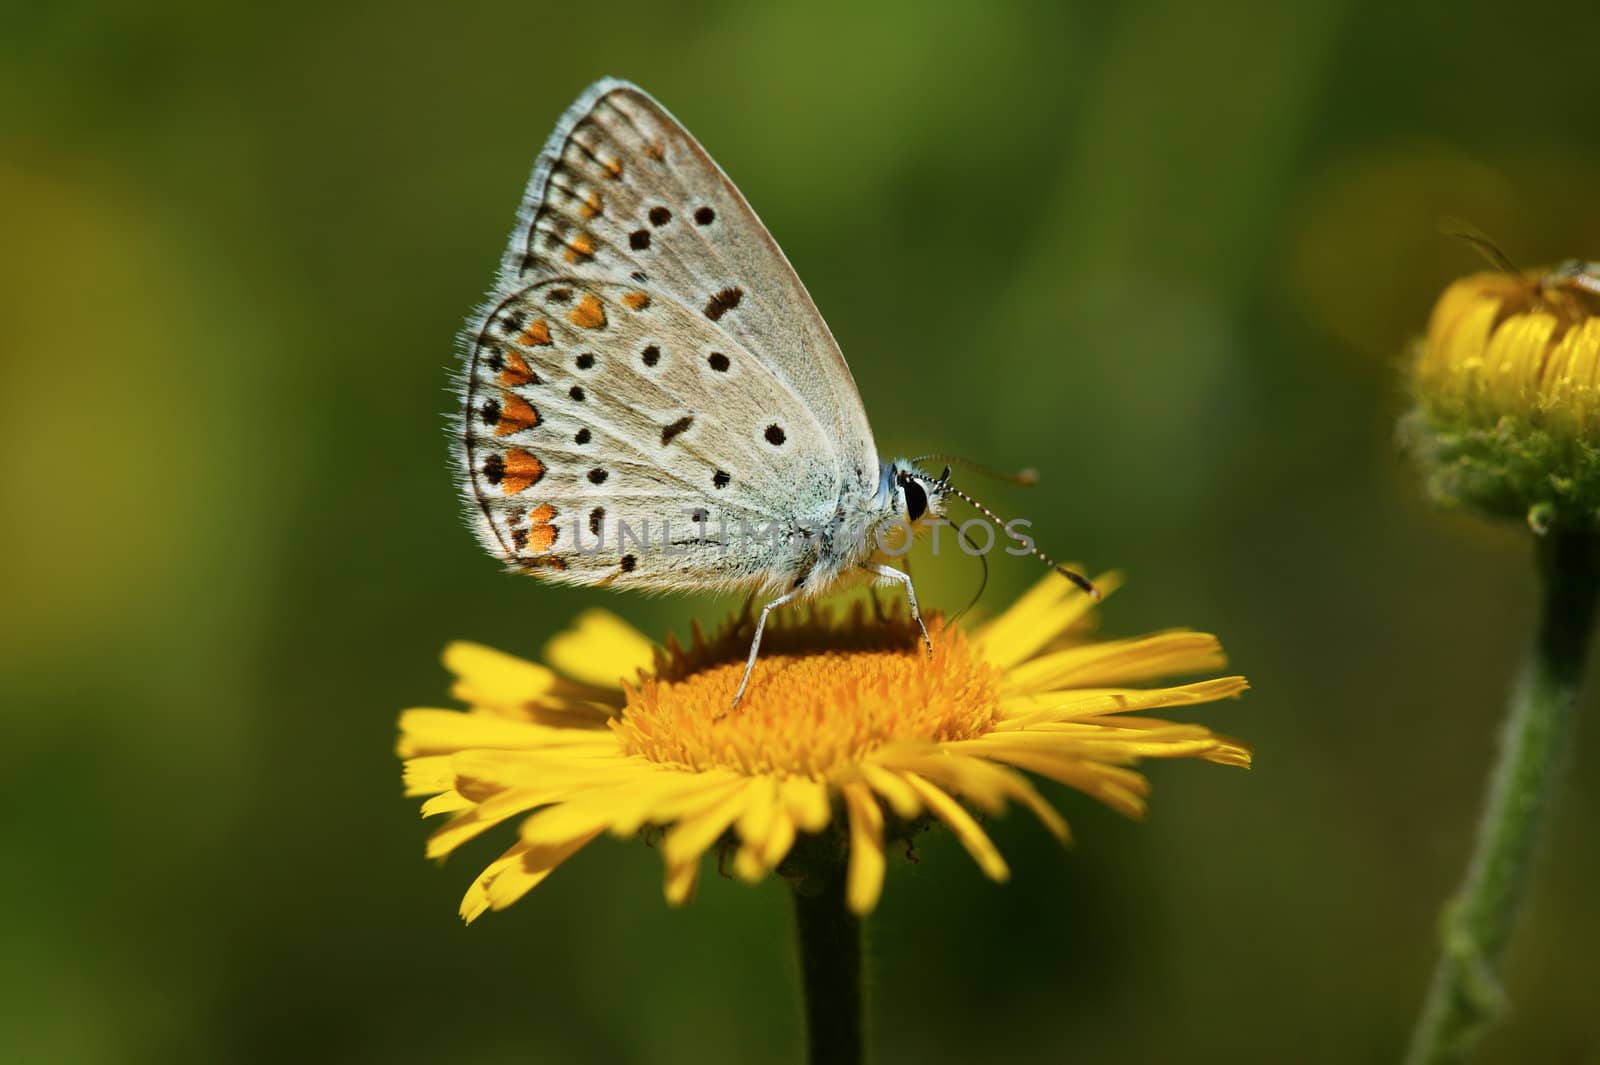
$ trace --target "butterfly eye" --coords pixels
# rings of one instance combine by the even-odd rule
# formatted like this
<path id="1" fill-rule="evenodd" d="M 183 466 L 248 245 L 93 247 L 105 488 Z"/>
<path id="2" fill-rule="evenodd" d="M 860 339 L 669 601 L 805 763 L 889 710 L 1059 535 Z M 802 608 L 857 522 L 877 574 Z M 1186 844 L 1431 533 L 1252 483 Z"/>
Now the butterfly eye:
<path id="1" fill-rule="evenodd" d="M 916 521 L 926 512 L 928 505 L 928 500 L 926 492 L 918 481 L 909 477 L 904 477 L 900 482 L 905 498 L 908 518 L 912 521 Z"/>

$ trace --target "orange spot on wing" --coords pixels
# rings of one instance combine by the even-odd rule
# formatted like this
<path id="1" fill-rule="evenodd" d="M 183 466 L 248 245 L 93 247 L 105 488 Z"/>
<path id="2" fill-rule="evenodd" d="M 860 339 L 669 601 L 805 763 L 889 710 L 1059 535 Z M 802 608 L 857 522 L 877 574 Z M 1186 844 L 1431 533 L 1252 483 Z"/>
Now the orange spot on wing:
<path id="1" fill-rule="evenodd" d="M 574 264 L 593 257 L 595 246 L 593 237 L 586 233 L 579 233 L 568 242 L 568 250 L 565 257 L 569 263 Z"/>
<path id="2" fill-rule="evenodd" d="M 633 291 L 625 294 L 622 301 L 631 309 L 635 311 L 641 311 L 649 306 L 651 301 L 649 295 L 641 291 Z"/>
<path id="3" fill-rule="evenodd" d="M 530 531 L 529 548 L 536 554 L 549 550 L 557 538 L 557 530 L 553 523 L 555 511 L 550 504 L 542 504 L 529 512 Z"/>
<path id="4" fill-rule="evenodd" d="M 538 383 L 538 377 L 521 356 L 513 352 L 507 352 L 504 358 L 504 365 L 497 381 L 503 386 L 511 386 Z"/>
<path id="5" fill-rule="evenodd" d="M 592 219 L 600 215 L 603 210 L 603 202 L 597 190 L 590 190 L 585 197 L 579 209 L 579 213 L 586 219 Z"/>
<path id="6" fill-rule="evenodd" d="M 547 323 L 541 319 L 535 319 L 527 327 L 516 339 L 518 343 L 527 346 L 548 346 L 552 343 Z"/>
<path id="7" fill-rule="evenodd" d="M 542 462 L 534 455 L 524 450 L 512 448 L 506 451 L 504 457 L 503 492 L 507 494 L 516 494 L 538 482 L 544 474 L 545 468 Z"/>
<path id="8" fill-rule="evenodd" d="M 501 436 L 538 425 L 540 420 L 538 412 L 530 403 L 513 393 L 503 392 L 501 410 L 494 435 Z"/>
<path id="9" fill-rule="evenodd" d="M 590 329 L 604 328 L 607 319 L 600 301 L 593 294 L 586 294 L 580 300 L 573 310 L 568 315 L 568 320 L 578 327 Z"/>
<path id="10" fill-rule="evenodd" d="M 609 177 L 613 180 L 617 180 L 621 178 L 623 171 L 623 167 L 620 159 L 612 159 L 601 163 Z"/>
<path id="11" fill-rule="evenodd" d="M 664 158 L 664 148 L 660 139 L 653 139 L 646 144 L 642 150 L 644 155 L 649 158 L 656 161 L 662 161 Z"/>

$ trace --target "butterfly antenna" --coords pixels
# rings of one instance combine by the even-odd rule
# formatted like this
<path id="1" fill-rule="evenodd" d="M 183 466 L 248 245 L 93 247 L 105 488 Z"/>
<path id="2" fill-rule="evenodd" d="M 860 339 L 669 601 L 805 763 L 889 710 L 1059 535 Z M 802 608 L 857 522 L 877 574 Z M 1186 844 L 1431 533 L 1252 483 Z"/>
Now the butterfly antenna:
<path id="1" fill-rule="evenodd" d="M 1440 221 L 1440 230 L 1443 234 L 1466 242 L 1494 267 L 1508 274 L 1520 277 L 1523 273 L 1509 257 L 1493 240 L 1478 228 L 1460 219 L 1448 217 Z"/>
<path id="2" fill-rule="evenodd" d="M 1026 487 L 1036 486 L 1039 479 L 1038 471 L 1032 468 L 1027 468 L 1011 473 L 1001 472 L 968 459 L 957 456 L 930 454 L 915 457 L 909 461 L 916 463 L 931 461 L 940 461 L 956 465 L 993 479 Z"/>
<path id="3" fill-rule="evenodd" d="M 1082 590 L 1097 602 L 1101 597 L 1101 593 L 1086 577 L 1068 569 L 1040 551 L 1024 538 L 1010 531 L 1006 522 L 994 512 L 964 492 L 952 485 L 948 484 L 946 471 L 945 486 L 948 491 L 960 498 L 1000 527 L 1007 536 L 1017 543 L 1024 546 L 1029 552 Z"/>

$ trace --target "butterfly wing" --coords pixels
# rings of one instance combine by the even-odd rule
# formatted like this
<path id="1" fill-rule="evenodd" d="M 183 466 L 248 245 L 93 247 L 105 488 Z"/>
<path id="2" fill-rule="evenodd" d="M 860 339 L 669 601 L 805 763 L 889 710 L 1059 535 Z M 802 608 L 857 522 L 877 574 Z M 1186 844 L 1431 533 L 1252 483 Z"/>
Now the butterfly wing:
<path id="1" fill-rule="evenodd" d="M 642 271 L 655 289 L 683 301 L 757 356 L 814 411 L 833 433 L 842 474 L 862 464 L 861 483 L 870 487 L 877 481 L 876 450 L 856 385 L 837 344 L 788 260 L 737 188 L 687 130 L 641 88 L 607 78 L 589 87 L 564 115 L 539 158 L 502 265 L 502 288 L 523 284 L 543 274 L 571 272 L 598 280 L 618 280 Z"/>
<path id="2" fill-rule="evenodd" d="M 588 89 L 564 116 L 540 156 L 490 304 L 467 340 L 460 456 L 463 487 L 480 538 L 493 553 L 559 580 L 597 584 L 624 576 L 632 586 L 666 588 L 711 583 L 750 585 L 795 557 L 710 544 L 689 519 L 704 510 L 715 527 L 829 518 L 840 498 L 874 489 L 878 462 L 863 408 L 844 359 L 791 267 L 741 195 L 693 138 L 644 92 L 624 83 L 604 80 Z M 620 543 L 617 526 L 628 523 L 634 540 Z"/>
<path id="3" fill-rule="evenodd" d="M 597 584 L 622 578 L 628 586 L 651 589 L 771 584 L 805 557 L 784 547 L 803 500 L 817 500 L 831 514 L 839 489 L 832 465 L 816 460 L 831 448 L 828 430 L 793 392 L 755 356 L 678 302 L 654 297 L 638 283 L 610 284 L 562 275 L 526 286 L 500 301 L 480 332 L 466 389 L 465 472 L 476 525 L 486 547 L 515 565 L 568 583 Z"/>

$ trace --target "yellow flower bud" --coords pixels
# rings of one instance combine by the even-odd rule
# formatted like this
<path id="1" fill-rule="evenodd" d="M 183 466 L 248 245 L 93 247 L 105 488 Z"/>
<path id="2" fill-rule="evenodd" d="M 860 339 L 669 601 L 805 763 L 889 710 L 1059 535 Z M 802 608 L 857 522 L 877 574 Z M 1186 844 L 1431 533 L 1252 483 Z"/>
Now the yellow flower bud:
<path id="1" fill-rule="evenodd" d="M 1525 518 L 1541 533 L 1554 526 L 1600 527 L 1600 263 L 1569 262 L 1553 269 L 1520 274 L 1485 273 L 1458 280 L 1438 300 L 1413 365 L 1412 384 L 1417 407 L 1402 425 L 1403 435 L 1421 461 L 1432 493 L 1443 502 L 1468 504 L 1492 514 Z"/>

